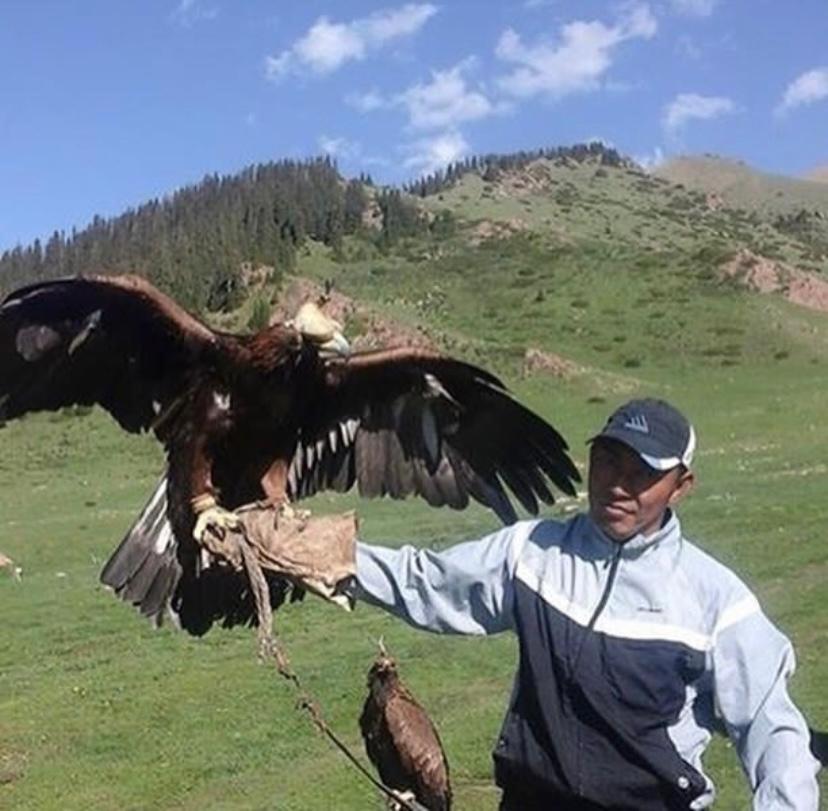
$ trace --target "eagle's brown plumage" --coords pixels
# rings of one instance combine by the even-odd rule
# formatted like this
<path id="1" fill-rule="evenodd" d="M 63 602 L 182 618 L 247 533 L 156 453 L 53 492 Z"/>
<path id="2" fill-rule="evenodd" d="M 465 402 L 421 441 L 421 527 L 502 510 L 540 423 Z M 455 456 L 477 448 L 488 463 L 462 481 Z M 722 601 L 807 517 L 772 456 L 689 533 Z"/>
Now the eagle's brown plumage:
<path id="1" fill-rule="evenodd" d="M 452 797 L 447 760 L 437 731 L 427 714 L 400 679 L 396 663 L 382 647 L 368 674 L 368 693 L 360 716 L 359 723 L 367 754 L 387 787 L 402 793 L 411 792 L 419 803 L 432 811 L 450 811 Z"/>
<path id="2" fill-rule="evenodd" d="M 215 332 L 140 277 L 131 276 L 93 276 L 40 283 L 12 292 L 0 305 L 0 422 L 33 411 L 55 409 L 74 404 L 100 404 L 129 432 L 153 430 L 168 452 L 168 474 L 102 573 L 102 580 L 148 615 L 159 619 L 169 606 L 188 630 L 201 634 L 217 619 L 229 623 L 250 619 L 253 607 L 244 578 L 216 567 L 199 568 L 199 546 L 193 538 L 193 499 L 209 493 L 227 510 L 257 500 L 294 501 L 325 489 L 344 491 L 356 485 L 363 496 L 421 496 L 434 506 L 466 507 L 471 497 L 491 508 L 507 523 L 517 518 L 507 490 L 532 514 L 540 501 L 552 502 L 548 479 L 569 494 L 578 477 L 562 438 L 550 425 L 515 401 L 497 378 L 478 367 L 428 351 L 399 349 L 358 353 L 348 358 L 324 356 L 317 340 L 289 323 L 273 325 L 252 336 Z"/>

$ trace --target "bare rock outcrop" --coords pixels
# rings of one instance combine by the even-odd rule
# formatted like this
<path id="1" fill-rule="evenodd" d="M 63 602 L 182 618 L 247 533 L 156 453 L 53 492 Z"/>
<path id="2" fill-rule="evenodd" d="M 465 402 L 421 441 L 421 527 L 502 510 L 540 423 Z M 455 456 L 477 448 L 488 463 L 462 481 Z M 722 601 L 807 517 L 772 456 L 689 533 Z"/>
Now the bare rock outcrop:
<path id="1" fill-rule="evenodd" d="M 483 220 L 476 225 L 472 230 L 469 237 L 469 244 L 473 246 L 477 246 L 486 241 L 493 239 L 503 239 L 524 231 L 529 229 L 527 222 L 521 218 L 514 217 L 507 220 Z"/>
<path id="2" fill-rule="evenodd" d="M 798 305 L 823 312 L 828 312 L 828 280 L 817 274 L 799 269 L 776 260 L 756 254 L 747 249 L 741 249 L 731 260 L 723 265 L 721 269 L 724 277 L 734 279 L 748 289 L 758 293 L 782 295 L 786 300 Z"/>

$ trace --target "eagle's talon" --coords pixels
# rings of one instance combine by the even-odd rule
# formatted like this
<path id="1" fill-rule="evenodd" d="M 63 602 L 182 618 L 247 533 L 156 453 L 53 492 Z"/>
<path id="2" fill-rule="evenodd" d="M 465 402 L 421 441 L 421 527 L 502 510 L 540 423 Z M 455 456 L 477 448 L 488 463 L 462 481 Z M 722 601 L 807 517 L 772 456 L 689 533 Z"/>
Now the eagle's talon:
<path id="1" fill-rule="evenodd" d="M 389 798 L 389 808 L 393 811 L 401 811 L 410 808 L 416 803 L 417 799 L 415 793 L 409 790 L 403 791 L 392 790 L 392 792 L 398 800 L 397 803 Z"/>
<path id="2" fill-rule="evenodd" d="M 290 521 L 306 522 L 311 516 L 311 511 L 307 509 L 296 509 L 288 502 L 284 502 L 279 506 L 278 515 L 279 519 L 284 519 Z"/>
<path id="3" fill-rule="evenodd" d="M 279 505 L 278 511 L 278 515 L 279 519 L 292 520 L 296 518 L 296 513 L 292 506 L 289 502 L 286 501 Z"/>
<path id="4" fill-rule="evenodd" d="M 218 505 L 212 496 L 206 494 L 193 499 L 192 504 L 197 516 L 193 532 L 194 539 L 202 545 L 207 545 L 206 531 L 210 530 L 221 542 L 225 539 L 227 530 L 238 530 L 241 525 L 239 517 L 233 512 L 227 510 Z"/>

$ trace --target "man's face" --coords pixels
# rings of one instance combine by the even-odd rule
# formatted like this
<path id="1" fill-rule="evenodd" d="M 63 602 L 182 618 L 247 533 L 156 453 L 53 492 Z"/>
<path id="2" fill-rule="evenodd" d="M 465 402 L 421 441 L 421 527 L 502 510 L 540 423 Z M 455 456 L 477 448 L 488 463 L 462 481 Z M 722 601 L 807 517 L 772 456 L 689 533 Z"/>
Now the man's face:
<path id="1" fill-rule="evenodd" d="M 615 541 L 624 541 L 639 533 L 648 536 L 660 528 L 665 511 L 676 503 L 692 487 L 693 474 L 680 466 L 668 471 L 657 471 L 647 465 L 633 450 L 622 443 L 610 439 L 600 438 L 592 443 L 590 454 L 589 483 L 590 515 L 597 525 Z"/>

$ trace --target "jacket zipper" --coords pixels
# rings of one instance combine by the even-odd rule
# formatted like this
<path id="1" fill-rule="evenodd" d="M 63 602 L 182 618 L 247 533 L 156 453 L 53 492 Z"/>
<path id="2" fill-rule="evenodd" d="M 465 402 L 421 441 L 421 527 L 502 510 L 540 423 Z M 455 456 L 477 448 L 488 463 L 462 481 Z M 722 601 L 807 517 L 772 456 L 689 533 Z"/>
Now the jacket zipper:
<path id="1" fill-rule="evenodd" d="M 600 615 L 604 610 L 609 599 L 620 562 L 622 549 L 622 544 L 616 544 L 612 559 L 610 563 L 610 570 L 602 593 L 598 603 L 582 635 L 578 649 L 570 671 L 570 678 L 574 679 L 587 637 L 594 627 Z"/>
<path id="2" fill-rule="evenodd" d="M 600 598 L 584 630 L 570 670 L 570 692 L 574 683 L 580 660 L 587 638 L 593 629 L 600 615 L 605 608 L 611 593 L 620 563 L 622 548 L 622 544 L 616 544 L 610 564 L 610 568 L 605 585 Z M 576 747 L 578 752 L 577 763 L 577 792 L 579 796 L 583 796 L 582 762 L 583 763 L 580 727 L 576 725 L 577 735 Z"/>

